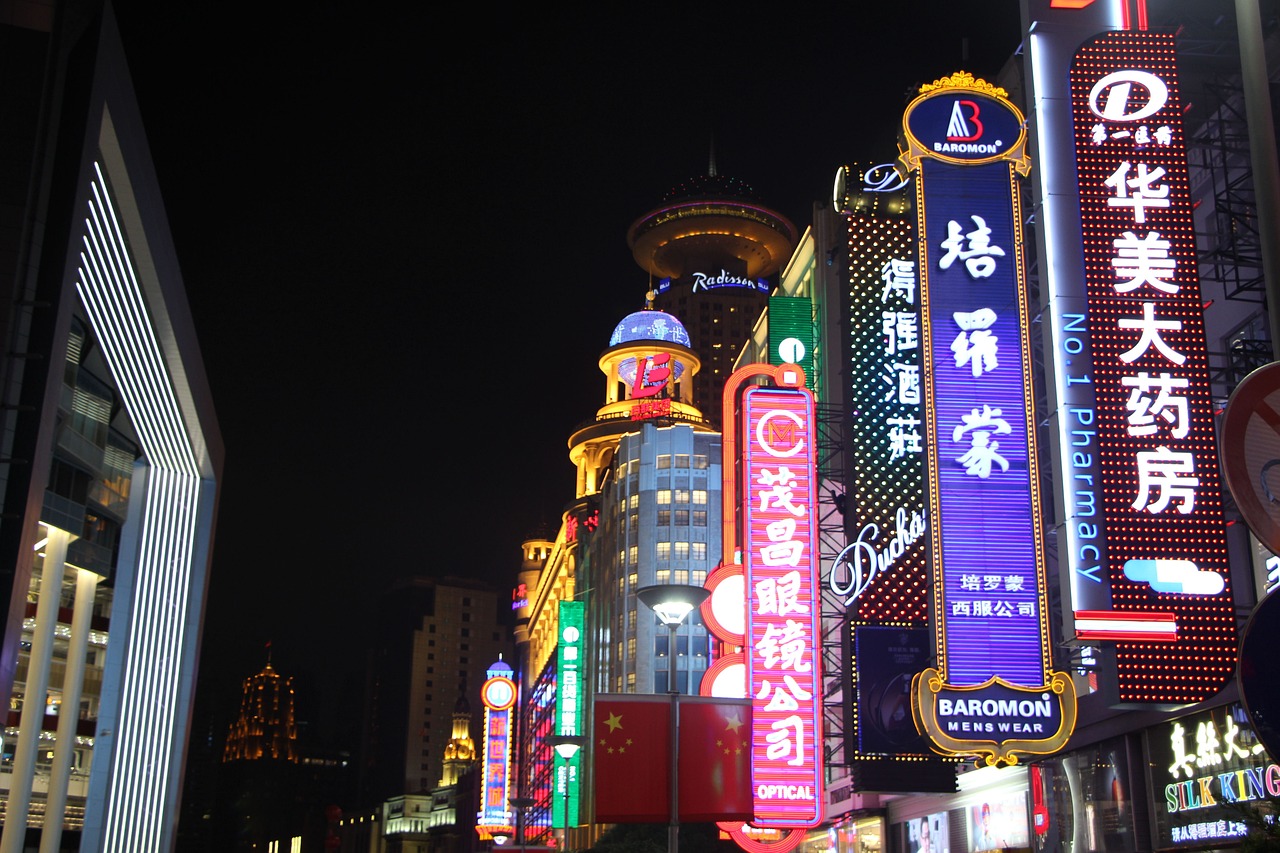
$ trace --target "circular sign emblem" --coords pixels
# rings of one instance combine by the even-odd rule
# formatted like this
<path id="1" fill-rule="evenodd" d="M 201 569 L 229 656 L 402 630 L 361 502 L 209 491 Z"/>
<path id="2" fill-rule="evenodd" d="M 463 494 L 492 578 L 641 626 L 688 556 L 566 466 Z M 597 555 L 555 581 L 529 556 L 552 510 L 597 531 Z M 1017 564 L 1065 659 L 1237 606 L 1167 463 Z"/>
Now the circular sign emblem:
<path id="1" fill-rule="evenodd" d="M 1221 456 L 1224 479 L 1248 527 L 1261 542 L 1273 552 L 1280 554 L 1280 361 L 1264 366 L 1250 373 L 1235 389 L 1228 400 L 1222 422 Z"/>
<path id="2" fill-rule="evenodd" d="M 908 106 L 903 119 L 904 132 L 914 149 L 940 160 L 962 164 L 977 164 L 1014 156 L 1022 150 L 1026 132 L 1022 115 L 1012 104 L 977 90 L 959 88 L 934 90 L 918 97 Z"/>
<path id="3" fill-rule="evenodd" d="M 487 680 L 482 687 L 481 696 L 486 707 L 495 711 L 507 710 L 515 704 L 516 698 L 516 691 L 514 682 L 510 679 L 502 676 L 497 676 Z"/>

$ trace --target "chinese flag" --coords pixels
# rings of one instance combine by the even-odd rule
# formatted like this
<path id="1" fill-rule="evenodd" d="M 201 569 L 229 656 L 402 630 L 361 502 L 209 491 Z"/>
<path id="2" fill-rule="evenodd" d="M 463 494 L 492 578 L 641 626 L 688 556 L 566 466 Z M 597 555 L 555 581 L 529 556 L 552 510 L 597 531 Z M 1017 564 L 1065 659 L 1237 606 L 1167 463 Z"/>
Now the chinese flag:
<path id="1" fill-rule="evenodd" d="M 669 818 L 670 699 L 665 695 L 618 694 L 597 694 L 594 700 L 593 726 L 595 820 L 600 823 L 667 823 Z"/>
<path id="2" fill-rule="evenodd" d="M 600 823 L 669 823 L 670 695 L 597 694 L 594 706 L 594 756 L 595 820 Z M 749 820 L 754 816 L 750 782 L 751 700 L 681 696 L 679 702 L 679 820 L 693 822 Z"/>
<path id="3" fill-rule="evenodd" d="M 754 814 L 751 784 L 751 700 L 681 696 L 679 702 L 679 817 L 681 821 L 699 822 L 751 820 Z"/>

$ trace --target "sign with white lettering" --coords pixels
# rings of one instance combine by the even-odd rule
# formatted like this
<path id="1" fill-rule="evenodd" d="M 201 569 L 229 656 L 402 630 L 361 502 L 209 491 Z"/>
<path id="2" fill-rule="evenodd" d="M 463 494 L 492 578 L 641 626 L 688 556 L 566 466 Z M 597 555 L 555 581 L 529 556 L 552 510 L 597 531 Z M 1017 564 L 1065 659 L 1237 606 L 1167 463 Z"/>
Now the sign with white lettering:
<path id="1" fill-rule="evenodd" d="M 1243 803 L 1280 797 L 1280 768 L 1266 752 L 1249 725 L 1247 714 L 1239 704 L 1232 704 L 1174 720 L 1145 731 L 1148 759 L 1147 770 L 1152 802 L 1154 848 L 1201 847 L 1237 839 L 1247 833 L 1238 813 L 1223 807 L 1222 803 Z"/>
<path id="2" fill-rule="evenodd" d="M 555 730 L 556 735 L 581 736 L 586 735 L 584 665 L 584 638 L 583 634 L 585 603 L 576 601 L 560 601 L 558 607 L 558 629 L 556 689 Z M 580 769 L 584 751 L 580 750 L 568 760 L 556 759 L 556 795 L 565 805 L 552 819 L 554 827 L 576 826 L 578 822 Z"/>
<path id="3" fill-rule="evenodd" d="M 938 666 L 919 673 L 912 687 L 914 721 L 941 753 L 982 756 L 980 761 L 997 766 L 1018 761 L 1017 753 L 1051 753 L 1064 746 L 1075 725 L 1075 694 L 1069 677 L 1051 671 L 1038 469 L 1033 416 L 1019 178 L 1030 170 L 1022 141 L 1006 145 L 1008 133 L 1021 133 L 1023 118 L 1001 90 L 962 72 L 925 87 L 907 109 L 903 124 L 909 141 L 902 156 L 903 167 L 918 172 L 919 196 L 922 386 L 928 440 L 925 455 L 933 524 L 930 534 Z M 971 145 L 999 144 L 1000 156 L 960 157 L 910 142 L 950 113 L 949 137 L 967 117 Z M 975 116 L 986 117 L 975 129 Z"/>
<path id="4" fill-rule="evenodd" d="M 1100 470 L 1092 493 L 1098 512 L 1076 526 L 1090 538 L 1104 540 L 1105 566 L 1092 581 L 1110 588 L 1110 609 L 1093 607 L 1073 595 L 1076 636 L 1083 640 L 1115 641 L 1116 666 L 1103 674 L 1102 686 L 1114 704 L 1185 704 L 1209 698 L 1231 677 L 1235 666 L 1237 636 L 1231 591 L 1204 326 L 1173 34 L 1142 32 L 1105 33 L 1085 43 L 1075 54 L 1070 79 L 1084 264 L 1087 326 L 1096 410 L 1082 424 L 1091 444 L 1075 451 L 1081 462 Z"/>

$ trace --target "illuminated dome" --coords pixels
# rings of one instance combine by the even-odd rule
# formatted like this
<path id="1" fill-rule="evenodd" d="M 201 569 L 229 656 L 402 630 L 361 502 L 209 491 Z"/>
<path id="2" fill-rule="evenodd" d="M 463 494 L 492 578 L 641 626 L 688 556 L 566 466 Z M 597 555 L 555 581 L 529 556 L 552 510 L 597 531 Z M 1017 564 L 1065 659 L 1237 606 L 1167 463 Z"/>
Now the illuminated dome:
<path id="1" fill-rule="evenodd" d="M 659 310 L 647 309 L 629 314 L 615 327 L 609 342 L 610 347 L 638 341 L 660 341 L 678 344 L 686 347 L 690 347 L 690 338 L 687 331 L 681 322 L 671 314 Z"/>
<path id="2" fill-rule="evenodd" d="M 690 338 L 683 324 L 676 317 L 666 312 L 650 308 L 627 315 L 615 328 L 609 342 L 610 348 L 631 343 L 655 341 L 690 347 Z M 637 367 L 635 358 L 629 358 L 619 364 L 618 373 L 620 379 L 629 385 L 634 384 Z M 684 364 L 677 361 L 674 367 L 674 378 L 680 380 L 684 371 Z"/>

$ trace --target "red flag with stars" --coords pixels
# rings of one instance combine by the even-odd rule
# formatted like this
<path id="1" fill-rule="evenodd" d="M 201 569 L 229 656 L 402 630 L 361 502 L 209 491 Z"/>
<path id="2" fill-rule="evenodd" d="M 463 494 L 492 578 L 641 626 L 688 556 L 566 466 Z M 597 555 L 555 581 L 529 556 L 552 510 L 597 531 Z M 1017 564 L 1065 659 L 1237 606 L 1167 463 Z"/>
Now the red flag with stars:
<path id="1" fill-rule="evenodd" d="M 698 822 L 752 820 L 753 802 L 751 787 L 751 700 L 681 696 L 679 702 L 679 781 L 678 785 L 679 817 L 681 821 Z"/>
<path id="2" fill-rule="evenodd" d="M 669 823 L 670 711 L 672 698 L 666 694 L 599 694 L 595 697 L 593 720 L 595 819 L 597 823 Z M 693 822 L 749 820 L 753 817 L 750 781 L 750 700 L 687 696 L 679 698 L 679 820 Z"/>
<path id="3" fill-rule="evenodd" d="M 594 700 L 593 727 L 595 819 L 599 823 L 666 823 L 669 819 L 670 700 L 667 695 L 621 694 L 597 694 Z"/>

